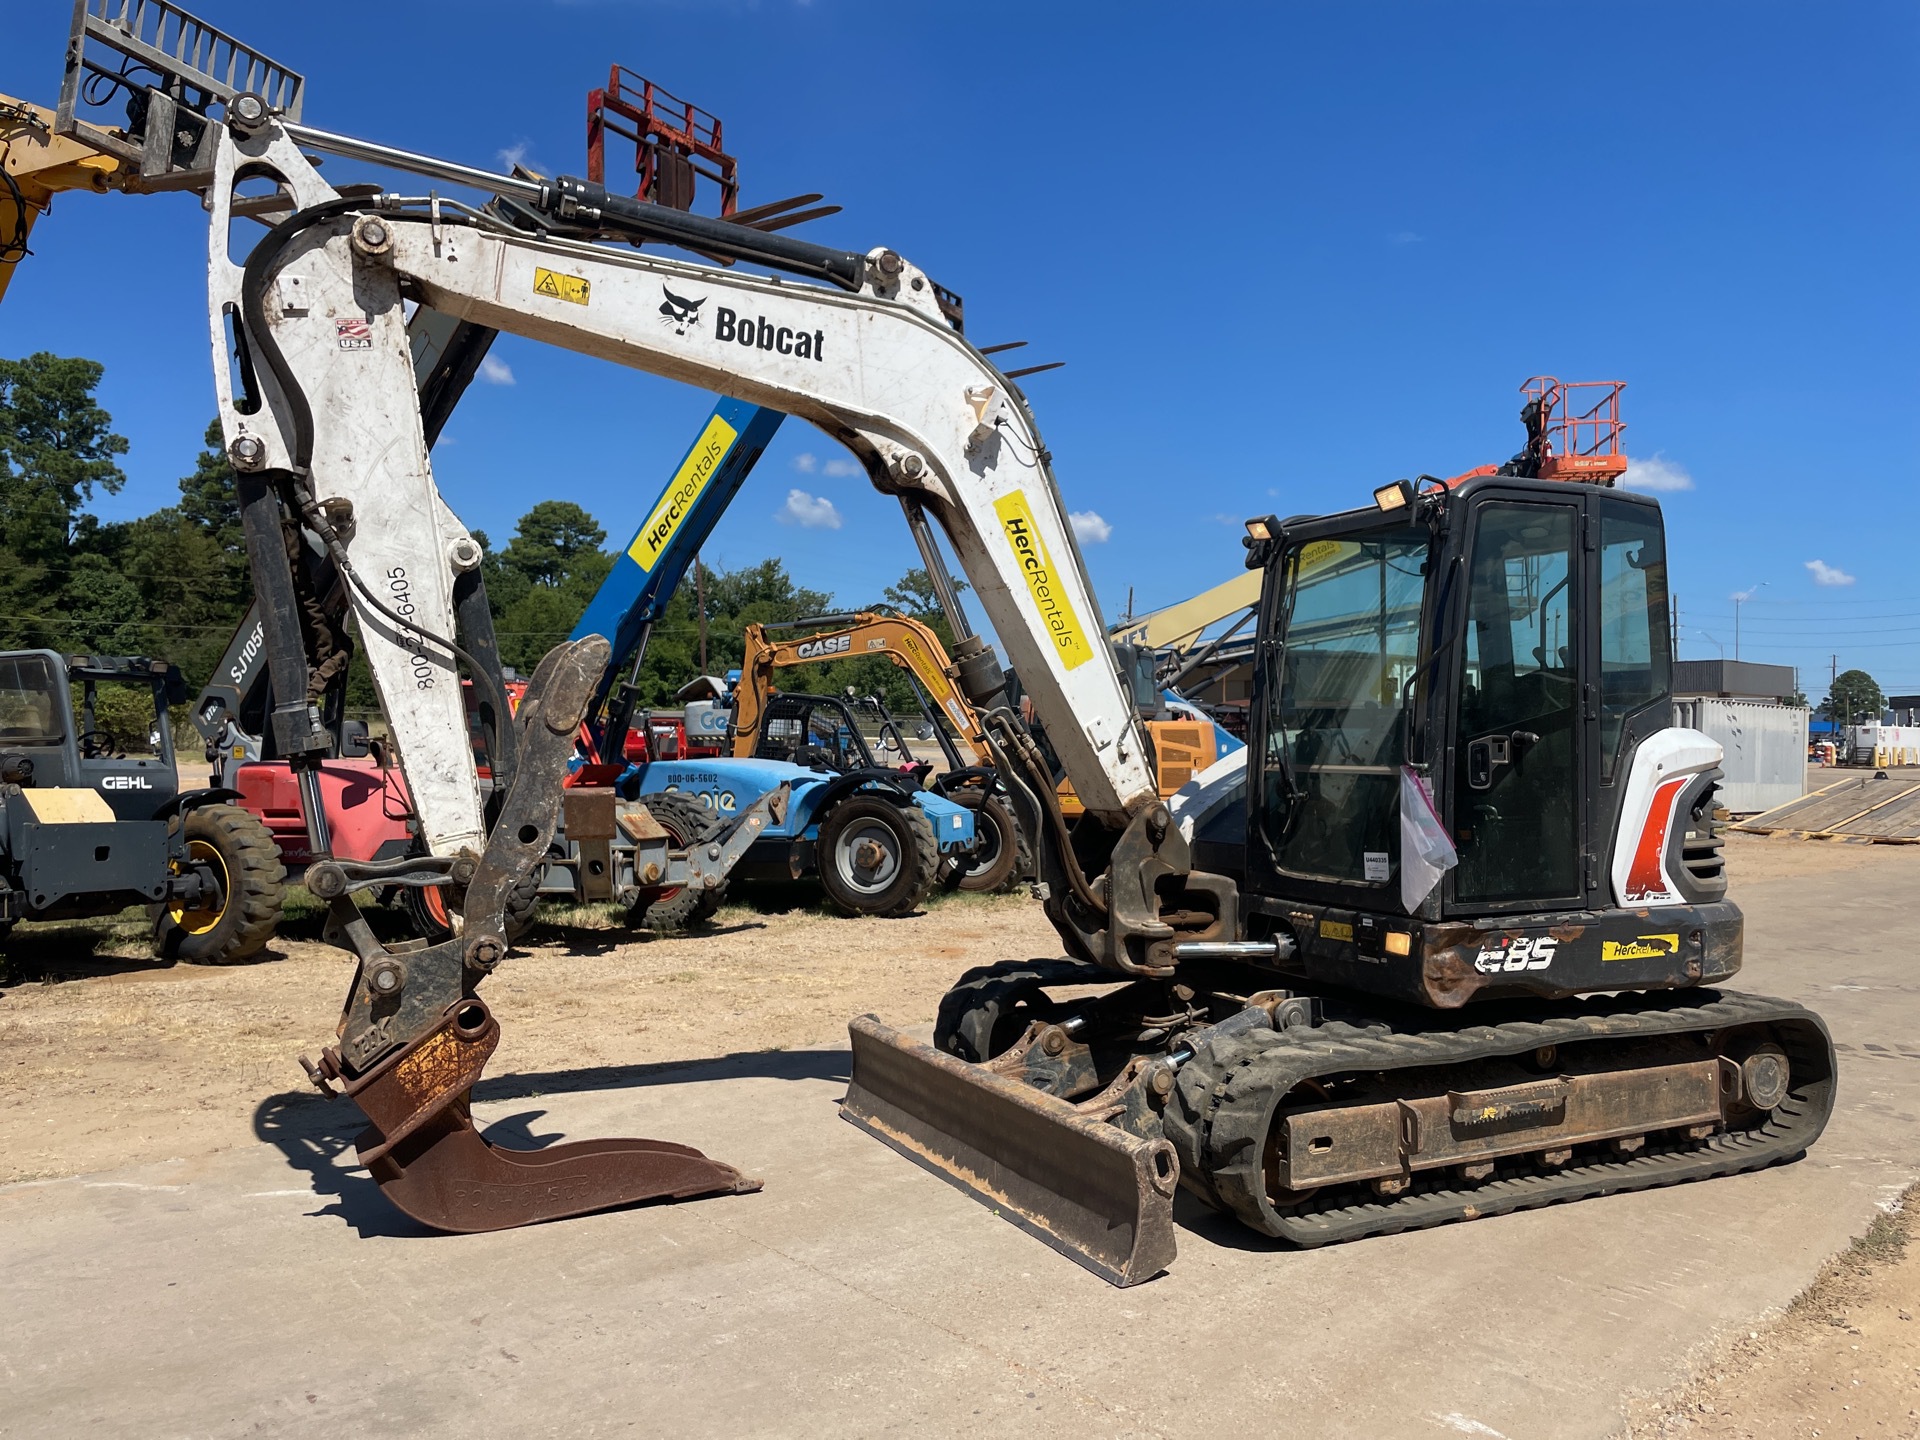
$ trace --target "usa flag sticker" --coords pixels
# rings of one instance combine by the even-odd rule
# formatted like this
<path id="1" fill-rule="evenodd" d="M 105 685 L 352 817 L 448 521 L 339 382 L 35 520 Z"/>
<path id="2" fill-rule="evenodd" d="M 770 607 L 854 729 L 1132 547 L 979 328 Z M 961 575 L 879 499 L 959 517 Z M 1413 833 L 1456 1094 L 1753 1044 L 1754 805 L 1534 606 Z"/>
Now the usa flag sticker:
<path id="1" fill-rule="evenodd" d="M 370 321 L 362 319 L 336 321 L 336 331 L 339 348 L 343 350 L 369 350 L 373 348 Z"/>

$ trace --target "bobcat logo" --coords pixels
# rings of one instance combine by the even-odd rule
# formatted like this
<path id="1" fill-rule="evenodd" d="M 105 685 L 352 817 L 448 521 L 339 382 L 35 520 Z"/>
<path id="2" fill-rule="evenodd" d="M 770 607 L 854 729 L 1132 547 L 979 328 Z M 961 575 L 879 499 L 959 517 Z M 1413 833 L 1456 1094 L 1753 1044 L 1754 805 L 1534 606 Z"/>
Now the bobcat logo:
<path id="1" fill-rule="evenodd" d="M 659 307 L 664 323 L 673 327 L 677 335 L 684 335 L 689 326 L 697 326 L 700 320 L 699 309 L 704 303 L 705 296 L 697 300 L 689 300 L 676 296 L 663 285 L 664 303 Z"/>

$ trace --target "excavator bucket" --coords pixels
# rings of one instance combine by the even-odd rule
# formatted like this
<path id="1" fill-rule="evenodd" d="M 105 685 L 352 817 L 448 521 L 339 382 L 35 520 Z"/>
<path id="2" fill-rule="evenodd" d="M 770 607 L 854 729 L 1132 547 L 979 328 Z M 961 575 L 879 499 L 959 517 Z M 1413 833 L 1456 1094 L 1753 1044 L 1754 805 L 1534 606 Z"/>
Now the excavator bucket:
<path id="1" fill-rule="evenodd" d="M 470 1091 L 499 1040 L 499 1027 L 482 1001 L 468 998 L 453 1008 L 440 1023 L 346 1088 L 371 1122 L 356 1142 L 359 1155 L 387 1198 L 409 1216 L 434 1229 L 458 1233 L 493 1231 L 656 1200 L 757 1191 L 762 1183 L 689 1147 L 656 1140 L 620 1139 L 574 1142 L 536 1151 L 518 1151 L 494 1145 L 477 1133 L 470 1114 Z"/>
<path id="2" fill-rule="evenodd" d="M 1180 1169 L 1170 1142 L 1140 1138 L 1069 1103 L 923 1045 L 866 1014 L 851 1021 L 852 1073 L 842 1117 L 1115 1285 L 1128 1286 L 1150 1279 L 1171 1264 L 1176 1248 L 1171 1207 Z"/>

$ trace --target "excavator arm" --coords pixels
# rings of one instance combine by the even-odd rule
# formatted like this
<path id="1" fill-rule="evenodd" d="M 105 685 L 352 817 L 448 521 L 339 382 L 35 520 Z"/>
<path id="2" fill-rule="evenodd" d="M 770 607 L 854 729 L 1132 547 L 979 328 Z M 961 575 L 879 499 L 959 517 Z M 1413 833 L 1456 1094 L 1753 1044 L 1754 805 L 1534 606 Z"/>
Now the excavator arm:
<path id="1" fill-rule="evenodd" d="M 487 1230 L 635 1202 L 756 1188 L 758 1183 L 685 1147 L 646 1141 L 581 1142 L 526 1155 L 492 1146 L 472 1126 L 469 1095 L 499 1036 L 477 987 L 504 956 L 506 900 L 553 843 L 564 771 L 610 655 L 602 635 L 570 641 L 547 656 L 509 715 L 475 541 L 437 490 L 428 449 L 442 414 L 422 406 L 404 317 L 410 302 L 447 316 L 478 342 L 507 331 L 688 383 L 811 422 L 853 451 L 878 489 L 898 498 L 955 631 L 956 678 L 985 721 L 1004 777 L 1032 779 L 1048 824 L 1041 848 L 1051 916 L 1073 952 L 1124 973 L 1170 976 L 1178 939 L 1232 928 L 1232 893 L 1188 872 L 1186 843 L 1157 794 L 1149 745 L 1117 666 L 1035 422 L 1019 389 L 961 334 L 955 300 L 891 249 L 853 253 L 617 196 L 588 181 L 503 176 L 302 125 L 302 78 L 161 0 L 135 14 L 77 4 L 57 131 L 122 160 L 125 190 L 195 189 L 209 212 L 208 311 L 221 429 L 237 481 L 274 700 L 265 725 L 298 777 L 315 857 L 306 884 L 328 907 L 328 936 L 359 957 L 333 1048 L 310 1071 L 323 1090 L 340 1083 L 370 1119 L 359 1155 L 395 1204 L 442 1230 Z M 399 862 L 347 862 L 331 856 L 316 769 L 331 745 L 319 708 L 343 661 L 350 613 L 388 720 L 428 853 Z M 1004 706 L 998 658 L 967 627 L 928 524 L 942 528 L 1089 814 L 1069 833 L 1037 745 Z M 459 933 L 441 944 L 387 950 L 354 905 L 355 892 L 390 884 L 452 885 L 461 896 Z M 314 151 L 471 188 L 515 208 L 515 224 L 439 194 L 389 195 L 321 179 Z M 489 788 L 480 786 L 458 681 L 463 670 L 499 721 Z M 94 82 L 126 92 L 138 132 L 117 136 L 83 118 Z M 556 464 L 596 460 L 595 439 L 560 427 L 551 436 Z M 639 241 L 780 272 L 763 276 L 636 250 Z M 169 23 L 234 57 L 216 74 L 197 45 L 163 48 Z M 477 349 L 453 345 L 433 366 L 469 374 Z M 324 556 L 322 585 L 298 562 L 305 532 Z M 663 883 L 710 883 L 693 857 L 694 870 L 661 875 Z M 257 243 L 240 218 L 268 223 Z"/>
<path id="2" fill-rule="evenodd" d="M 676 1148 L 587 1146 L 564 1158 L 580 1175 L 537 1196 L 511 1178 L 525 1162 L 483 1143 L 465 1118 L 465 1096 L 497 1033 L 475 989 L 501 956 L 505 896 L 552 843 L 563 767 L 610 655 L 599 635 L 562 645 L 543 663 L 494 755 L 493 800 L 478 785 L 458 680 L 462 668 L 485 693 L 500 686 L 475 541 L 438 494 L 404 318 L 409 300 L 479 330 L 522 334 L 814 422 L 859 457 L 876 487 L 899 498 L 911 524 L 938 523 L 1016 666 L 1048 739 L 1097 823 L 1070 836 L 1055 806 L 1046 857 L 1052 915 L 1074 952 L 1129 973 L 1168 973 L 1178 929 L 1159 915 L 1164 899 L 1194 915 L 1161 881 L 1186 875 L 1185 845 L 1156 793 L 1151 758 L 1025 398 L 954 326 L 937 285 L 891 250 L 855 254 L 624 199 L 582 182 L 497 177 L 292 124 L 244 93 L 230 101 L 209 159 L 209 314 L 224 443 L 237 474 L 274 684 L 274 745 L 303 775 L 328 742 L 315 705 L 336 614 L 302 588 L 288 538 L 302 528 L 319 540 L 339 577 L 386 712 L 428 851 L 404 878 L 338 860 L 318 863 L 308 881 L 333 907 L 333 931 L 361 956 L 334 1050 L 316 1068 L 321 1082 L 342 1081 L 374 1121 L 362 1151 L 395 1202 L 442 1228 L 491 1228 L 644 1198 L 750 1188 L 737 1171 Z M 453 941 L 402 955 L 381 948 L 352 909 L 351 890 L 397 879 L 465 887 L 464 930 Z M 308 157 L 318 149 L 489 188 L 552 220 L 552 232 L 534 235 L 435 194 L 411 198 L 332 189 Z M 1001 705 L 999 664 L 976 639 L 954 667 L 970 701 L 987 712 L 1003 773 L 1027 773 L 1051 805 L 1037 748 Z M 598 235 L 653 240 L 790 272 L 764 277 L 591 242 Z M 271 230 L 241 253 L 230 249 L 235 218 L 270 208 Z M 458 1212 L 475 1183 L 519 1195 L 484 1216 Z M 553 442 L 563 464 L 584 446 L 564 431 Z M 324 815 L 310 802 L 308 824 L 324 853 Z"/>
<path id="3" fill-rule="evenodd" d="M 909 617 L 859 612 L 839 626 L 812 631 L 803 637 L 774 640 L 763 623 L 747 625 L 741 683 L 736 689 L 731 742 L 735 758 L 750 758 L 754 753 L 775 669 L 874 654 L 882 655 L 913 676 L 932 703 L 950 720 L 978 766 L 995 763 L 992 743 L 974 708 L 966 702 L 956 681 L 957 670 L 937 635 L 925 624 Z"/>

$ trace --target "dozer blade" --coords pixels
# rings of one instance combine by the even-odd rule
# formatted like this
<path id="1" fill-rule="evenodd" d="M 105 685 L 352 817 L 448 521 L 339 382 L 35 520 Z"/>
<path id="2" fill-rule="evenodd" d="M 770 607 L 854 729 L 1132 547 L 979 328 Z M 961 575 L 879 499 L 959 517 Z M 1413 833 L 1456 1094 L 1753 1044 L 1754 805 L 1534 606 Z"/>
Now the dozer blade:
<path id="1" fill-rule="evenodd" d="M 844 1118 L 1115 1285 L 1129 1286 L 1154 1277 L 1174 1260 L 1176 1248 L 1171 1205 L 1180 1170 L 1174 1149 L 1165 1139 L 1142 1139 L 1058 1099 L 916 1042 L 867 1014 L 851 1021 L 852 1077 L 842 1111 Z"/>
<path id="2" fill-rule="evenodd" d="M 409 1216 L 436 1230 L 459 1233 L 494 1231 L 655 1200 L 758 1191 L 762 1183 L 689 1147 L 661 1141 L 622 1139 L 575 1142 L 536 1151 L 520 1151 L 493 1145 L 478 1133 L 471 1120 L 469 1095 L 499 1039 L 499 1027 L 482 1001 L 468 998 L 452 1008 L 440 1023 L 346 1088 L 371 1122 L 357 1142 L 358 1153 L 386 1197 Z"/>

